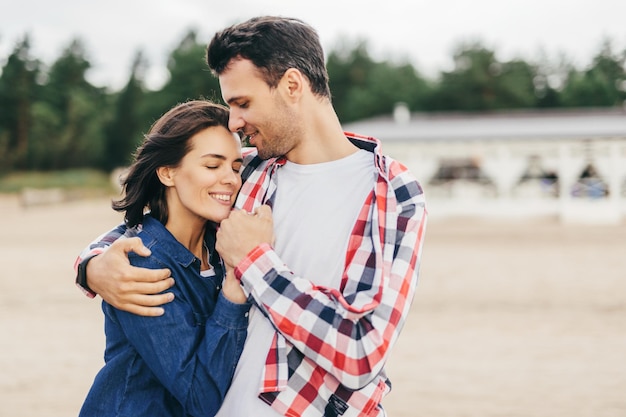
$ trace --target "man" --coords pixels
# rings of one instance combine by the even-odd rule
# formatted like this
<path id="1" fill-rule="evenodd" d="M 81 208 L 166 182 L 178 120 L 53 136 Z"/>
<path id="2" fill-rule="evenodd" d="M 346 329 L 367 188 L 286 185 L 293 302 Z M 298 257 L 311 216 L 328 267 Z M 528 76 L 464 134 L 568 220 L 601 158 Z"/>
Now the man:
<path id="1" fill-rule="evenodd" d="M 391 387 L 383 367 L 406 319 L 416 287 L 426 219 L 423 190 L 403 165 L 381 154 L 378 140 L 343 132 L 331 102 L 323 53 L 316 31 L 298 19 L 262 16 L 225 29 L 214 36 L 206 52 L 209 66 L 219 79 L 223 97 L 230 109 L 229 129 L 242 132 L 254 147 L 245 157 L 244 183 L 233 212 L 219 227 L 217 248 L 228 267 L 232 267 L 255 306 L 251 312 L 248 337 L 230 389 L 219 416 L 384 416 L 381 400 Z M 78 280 L 86 287 L 86 270 L 91 288 L 116 307 L 146 315 L 162 314 L 162 307 L 154 309 L 171 298 L 165 291 L 173 283 L 167 271 L 139 271 L 127 265 L 126 252 L 148 253 L 135 239 L 120 239 L 86 265 L 85 259 L 100 252 L 124 231 L 119 230 L 82 254 Z"/>

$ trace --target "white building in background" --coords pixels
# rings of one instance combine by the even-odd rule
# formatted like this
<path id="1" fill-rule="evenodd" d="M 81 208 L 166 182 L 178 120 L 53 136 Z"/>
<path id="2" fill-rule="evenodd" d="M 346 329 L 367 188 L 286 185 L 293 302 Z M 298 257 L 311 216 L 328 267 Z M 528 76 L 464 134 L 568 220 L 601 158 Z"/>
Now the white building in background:
<path id="1" fill-rule="evenodd" d="M 382 141 L 384 152 L 407 165 L 425 188 L 430 213 L 432 217 L 453 216 L 517 217 L 544 216 L 557 218 L 564 222 L 602 223 L 613 224 L 626 220 L 626 112 L 621 110 L 586 110 L 532 111 L 479 114 L 410 114 L 400 105 L 392 116 L 375 118 L 344 125 L 346 131 L 374 136 Z"/>

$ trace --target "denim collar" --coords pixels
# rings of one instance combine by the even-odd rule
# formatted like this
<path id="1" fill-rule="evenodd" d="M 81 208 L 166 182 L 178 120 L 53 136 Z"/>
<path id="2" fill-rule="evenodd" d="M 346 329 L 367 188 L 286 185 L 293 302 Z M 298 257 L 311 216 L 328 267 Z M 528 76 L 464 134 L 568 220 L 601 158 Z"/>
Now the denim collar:
<path id="1" fill-rule="evenodd" d="M 150 249 L 158 243 L 161 251 L 168 254 L 173 259 L 184 267 L 188 267 L 197 260 L 196 256 L 183 245 L 167 230 L 163 224 L 153 217 L 149 215 L 145 215 L 143 221 L 141 234 L 148 235 L 150 239 L 144 239 L 144 244 Z M 205 240 L 206 243 L 206 235 Z"/>

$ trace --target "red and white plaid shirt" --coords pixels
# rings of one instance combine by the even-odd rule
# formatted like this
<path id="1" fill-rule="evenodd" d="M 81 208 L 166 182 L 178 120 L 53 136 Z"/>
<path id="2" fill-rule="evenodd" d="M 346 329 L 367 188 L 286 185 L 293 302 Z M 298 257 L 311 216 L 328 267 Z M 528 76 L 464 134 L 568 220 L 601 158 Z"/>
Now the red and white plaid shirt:
<path id="1" fill-rule="evenodd" d="M 235 273 L 256 303 L 278 330 L 267 356 L 260 398 L 284 416 L 384 416 L 379 404 L 391 387 L 384 371 L 384 364 L 408 314 L 416 287 L 426 221 L 425 199 L 421 187 L 404 166 L 381 153 L 380 143 L 375 139 L 346 132 L 347 137 L 358 147 L 372 152 L 379 175 L 352 231 L 345 259 L 345 267 L 340 288 L 329 288 L 315 285 L 312 280 L 293 274 L 270 245 L 264 244 L 254 249 L 237 267 Z M 272 205 L 276 189 L 275 174 L 285 162 L 284 158 L 262 161 L 256 154 L 256 148 L 245 151 L 246 178 L 235 207 L 250 211 L 263 204 Z"/>

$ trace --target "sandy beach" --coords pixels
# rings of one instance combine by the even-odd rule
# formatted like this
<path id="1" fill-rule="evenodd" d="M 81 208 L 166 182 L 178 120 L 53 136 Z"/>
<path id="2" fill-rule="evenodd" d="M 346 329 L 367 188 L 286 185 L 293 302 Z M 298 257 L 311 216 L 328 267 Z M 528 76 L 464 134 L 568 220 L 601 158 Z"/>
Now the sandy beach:
<path id="1" fill-rule="evenodd" d="M 386 368 L 394 386 L 384 403 L 390 417 L 626 417 L 626 224 L 615 226 L 562 225 L 549 219 L 510 222 L 469 219 L 432 219 L 428 228 L 418 291 L 406 326 Z M 73 260 L 82 248 L 94 237 L 118 223 L 122 217 L 110 209 L 108 200 L 103 198 L 21 209 L 17 197 L 1 196 L 0 201 L 0 260 L 3 272 L 0 283 L 0 417 L 63 417 L 76 415 L 95 374 L 101 366 L 104 342 L 100 301 L 88 299 L 74 286 Z"/>

